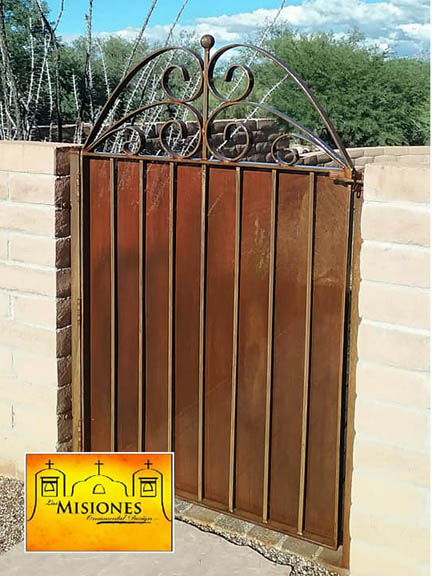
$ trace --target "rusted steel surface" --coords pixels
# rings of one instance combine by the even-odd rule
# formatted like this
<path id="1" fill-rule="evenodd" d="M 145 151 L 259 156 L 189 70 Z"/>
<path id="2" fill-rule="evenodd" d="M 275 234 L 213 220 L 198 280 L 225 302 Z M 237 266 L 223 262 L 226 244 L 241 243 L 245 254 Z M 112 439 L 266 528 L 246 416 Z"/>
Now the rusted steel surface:
<path id="1" fill-rule="evenodd" d="M 118 354 L 116 392 L 117 400 L 116 447 L 118 451 L 137 451 L 139 443 L 139 386 L 139 316 L 140 312 L 139 297 L 139 247 L 140 241 L 139 212 L 141 208 L 139 201 L 140 183 L 140 167 L 138 162 L 124 162 L 118 162 L 117 171 L 117 280 L 117 330 Z"/>
<path id="2" fill-rule="evenodd" d="M 264 164 L 244 162 L 250 137 L 231 159 L 212 140 L 212 123 L 220 112 L 249 97 L 254 79 L 247 67 L 231 66 L 224 81 L 231 81 L 237 67 L 246 77 L 243 93 L 230 100 L 217 90 L 213 76 L 215 65 L 231 45 L 210 56 L 211 37 L 203 38 L 204 58 L 186 49 L 201 73 L 194 95 L 177 99 L 168 84 L 173 65 L 162 74 L 162 87 L 168 99 L 161 104 L 182 106 L 197 119 L 196 142 L 177 116 L 164 123 L 158 135 L 161 151 L 146 153 L 146 135 L 136 110 L 115 121 L 109 118 L 124 87 L 149 62 L 174 48 L 164 47 L 135 68 L 110 97 L 88 139 L 81 158 L 82 207 L 80 213 L 80 283 L 76 282 L 82 309 L 80 361 L 82 400 L 82 425 L 76 427 L 83 441 L 74 444 L 93 451 L 175 451 L 177 492 L 183 497 L 281 531 L 334 548 L 341 542 L 341 469 L 344 371 L 353 200 L 359 190 L 358 177 L 334 127 L 301 79 L 276 58 L 259 48 L 259 56 L 268 57 L 298 84 L 315 108 L 339 150 L 334 150 L 294 120 L 266 105 L 260 107 L 286 121 L 337 162 L 338 168 L 297 166 L 298 154 L 294 148 L 281 149 L 282 137 L 274 141 L 271 162 Z M 170 146 L 174 126 L 186 143 L 183 153 L 176 153 Z M 221 137 L 229 139 L 231 130 L 246 130 L 241 122 L 233 123 Z M 201 112 L 189 104 L 202 96 Z M 140 107 L 140 114 L 162 103 L 157 102 Z M 208 108 L 215 98 L 219 103 L 214 111 Z M 185 68 L 176 68 L 187 80 Z"/>
<path id="3" fill-rule="evenodd" d="M 175 451 L 177 460 L 176 471 L 176 486 L 183 491 L 196 496 L 198 488 L 198 431 L 199 409 L 198 401 L 199 373 L 199 334 L 200 264 L 201 169 L 196 167 L 178 166 L 175 196 L 176 200 L 175 253 L 175 293 L 174 306 L 175 376 L 174 427 Z"/>
<path id="4" fill-rule="evenodd" d="M 112 319 L 111 310 L 111 218 L 110 195 L 111 178 L 110 169 L 110 160 L 94 160 L 90 162 L 89 171 L 89 245 L 88 249 L 90 253 L 89 272 L 89 283 L 90 339 L 88 352 L 90 361 L 90 401 L 91 447 L 93 451 L 111 451 L 111 323 Z"/>
<path id="5" fill-rule="evenodd" d="M 263 467 L 265 444 L 265 399 L 267 366 L 268 306 L 271 214 L 271 171 L 261 172 L 246 170 L 243 175 L 243 183 L 241 233 L 238 356 L 236 458 L 236 509 L 261 516 L 263 507 Z"/>
<path id="6" fill-rule="evenodd" d="M 170 344 L 168 334 L 169 298 L 169 164 L 154 164 L 146 166 L 145 269 L 145 365 L 145 451 L 166 451 L 168 447 L 168 361 Z"/>
<path id="7" fill-rule="evenodd" d="M 307 472 L 305 507 L 305 532 L 327 543 L 335 542 L 337 529 L 338 490 L 340 457 L 340 429 L 341 409 L 344 319 L 345 309 L 350 197 L 344 187 L 335 185 L 329 179 L 318 177 L 316 187 L 316 224 L 315 233 L 312 308 L 310 389 L 309 410 Z"/>
<path id="8" fill-rule="evenodd" d="M 90 449 L 137 450 L 140 445 L 147 451 L 167 450 L 172 445 L 176 455 L 176 486 L 180 495 L 257 522 L 331 546 L 337 546 L 340 514 L 338 508 L 346 284 L 351 200 L 346 188 L 324 175 L 224 166 L 208 168 L 162 162 L 149 164 L 117 159 L 114 172 L 109 160 L 89 159 L 89 279 L 90 373 L 85 388 L 90 396 L 89 433 Z"/>
<path id="9" fill-rule="evenodd" d="M 309 175 L 288 176 L 279 174 L 276 248 L 276 267 L 273 358 L 273 379 L 271 457 L 270 518 L 281 523 L 285 523 L 294 530 L 298 524 L 298 504 L 300 496 L 300 480 L 303 396 L 304 392 L 305 352 L 307 297 L 308 257 L 307 253 L 309 226 Z"/>
<path id="10" fill-rule="evenodd" d="M 210 169 L 208 189 L 207 289 L 206 294 L 206 327 L 205 340 L 206 344 L 205 365 L 205 422 L 204 497 L 228 508 L 229 488 L 232 381 L 234 314 L 235 237 L 236 207 L 236 170 L 221 168 Z"/>

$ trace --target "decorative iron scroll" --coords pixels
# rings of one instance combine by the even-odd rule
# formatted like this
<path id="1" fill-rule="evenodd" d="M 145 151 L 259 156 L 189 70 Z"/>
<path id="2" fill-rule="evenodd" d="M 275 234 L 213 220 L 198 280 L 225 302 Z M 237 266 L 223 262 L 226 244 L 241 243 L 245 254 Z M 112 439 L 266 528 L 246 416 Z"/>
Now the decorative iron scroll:
<path id="1" fill-rule="evenodd" d="M 298 75 L 274 55 L 262 48 L 247 44 L 232 44 L 223 47 L 210 56 L 210 51 L 216 41 L 210 34 L 201 37 L 201 45 L 204 50 L 204 59 L 197 53 L 185 47 L 166 47 L 156 50 L 131 70 L 110 96 L 98 117 L 87 139 L 84 150 L 94 153 L 115 153 L 137 156 L 155 156 L 201 160 L 216 159 L 226 162 L 236 162 L 245 160 L 253 142 L 253 135 L 245 120 L 230 120 L 226 122 L 221 142 L 215 143 L 213 132 L 214 125 L 221 113 L 239 104 L 248 106 L 284 121 L 291 129 L 273 140 L 268 162 L 282 165 L 294 166 L 304 161 L 298 147 L 289 144 L 292 140 L 305 142 L 312 146 L 315 152 L 322 152 L 333 165 L 354 170 L 354 165 L 334 126 L 317 99 Z M 227 52 L 237 48 L 245 48 L 253 50 L 255 54 L 268 59 L 278 66 L 300 88 L 311 103 L 327 130 L 334 144 L 334 149 L 308 128 L 286 114 L 267 104 L 249 99 L 254 87 L 254 76 L 251 68 L 243 64 L 229 64 L 223 79 L 224 86 L 232 86 L 235 76 L 241 74 L 244 86 L 239 94 L 233 96 L 234 89 L 225 97 L 217 86 L 216 66 Z M 166 98 L 142 105 L 130 112 L 119 104 L 122 94 L 147 66 L 154 66 L 162 56 L 170 55 L 171 61 L 176 51 L 180 51 L 192 61 L 197 79 L 191 94 L 179 95 L 171 86 L 171 81 L 175 74 L 184 83 L 191 84 L 191 72 L 185 65 L 169 64 L 155 81 Z M 153 123 L 140 121 L 140 117 L 156 110 L 166 110 L 167 120 Z M 239 133 L 242 143 L 236 145 L 232 154 L 228 155 L 227 151 L 234 135 Z M 218 104 L 210 111 L 209 99 L 217 100 Z M 119 120 L 114 121 L 116 111 L 124 114 Z M 185 116 L 193 117 L 193 121 L 186 124 Z M 159 147 L 155 151 L 155 141 Z M 173 118 L 173 108 L 176 112 Z"/>

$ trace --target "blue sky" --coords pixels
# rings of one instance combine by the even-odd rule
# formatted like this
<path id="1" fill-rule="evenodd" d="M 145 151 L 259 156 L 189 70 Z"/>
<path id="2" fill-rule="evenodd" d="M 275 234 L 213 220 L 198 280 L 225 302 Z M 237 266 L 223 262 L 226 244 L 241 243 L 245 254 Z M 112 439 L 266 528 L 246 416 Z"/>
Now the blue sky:
<path id="1" fill-rule="evenodd" d="M 429 0 L 287 0 L 278 21 L 304 33 L 328 31 L 343 35 L 355 28 L 364 33 L 367 42 L 389 48 L 398 55 L 415 55 L 423 53 L 429 47 Z M 281 3 L 279 0 L 189 0 L 176 31 L 185 30 L 195 32 L 199 35 L 205 32 L 213 33 L 219 43 L 244 40 L 273 18 Z M 133 38 L 145 18 L 152 0 L 94 0 L 93 20 L 95 33 L 113 33 Z M 146 35 L 149 39 L 163 40 L 183 0 L 159 0 L 150 20 Z M 66 40 L 73 38 L 86 30 L 84 16 L 88 8 L 88 0 L 65 0 L 65 11 L 59 30 Z M 57 13 L 59 0 L 48 0 L 54 19 Z"/>

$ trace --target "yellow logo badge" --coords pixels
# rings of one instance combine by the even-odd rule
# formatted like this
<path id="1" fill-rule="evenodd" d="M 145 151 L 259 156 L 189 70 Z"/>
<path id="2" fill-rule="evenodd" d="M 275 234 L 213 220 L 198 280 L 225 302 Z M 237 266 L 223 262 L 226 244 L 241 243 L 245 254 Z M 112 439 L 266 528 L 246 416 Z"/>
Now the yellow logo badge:
<path id="1" fill-rule="evenodd" d="M 166 552 L 173 551 L 173 453 L 55 453 L 51 454 L 26 454 L 26 551 L 151 551 Z"/>

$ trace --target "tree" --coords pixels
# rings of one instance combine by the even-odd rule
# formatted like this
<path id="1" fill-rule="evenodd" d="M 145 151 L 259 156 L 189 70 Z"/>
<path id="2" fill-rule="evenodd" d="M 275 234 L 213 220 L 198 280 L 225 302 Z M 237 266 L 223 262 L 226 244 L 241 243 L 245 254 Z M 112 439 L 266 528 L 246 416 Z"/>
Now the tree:
<path id="1" fill-rule="evenodd" d="M 42 78 L 45 72 L 46 62 L 48 56 L 47 41 L 39 11 L 31 0 L 0 0 L 0 69 L 2 80 L 0 106 L 0 124 L 3 137 L 11 137 L 24 138 L 28 135 L 40 104 L 43 89 Z M 45 4 L 40 5 L 43 14 L 47 13 L 47 8 Z"/>
<path id="2" fill-rule="evenodd" d="M 129 40 L 112 35 L 105 38 L 96 39 L 92 49 L 92 80 L 91 97 L 94 110 L 93 115 L 99 111 L 112 91 L 120 81 L 124 72 L 124 66 L 131 52 L 133 43 Z M 87 88 L 85 81 L 84 74 L 86 55 L 87 50 L 85 37 L 81 36 L 71 44 L 61 46 L 61 73 L 63 100 L 63 111 L 65 123 L 72 123 L 76 121 L 80 99 L 79 95 Z M 147 43 L 143 40 L 138 47 L 131 66 L 135 65 L 148 54 L 149 48 Z M 88 98 L 84 104 L 83 121 L 94 121 L 90 109 L 90 102 Z"/>
<path id="3" fill-rule="evenodd" d="M 428 143 L 429 133 L 429 63 L 420 60 L 391 58 L 389 54 L 364 45 L 362 37 L 355 33 L 344 39 L 339 39 L 331 34 L 302 35 L 294 33 L 286 28 L 280 28 L 273 33 L 266 47 L 301 76 L 323 106 L 347 146 L 424 145 Z M 295 84 L 288 79 L 273 93 L 268 102 L 300 121 L 323 138 L 329 140 L 325 128 L 305 96 Z M 256 87 L 258 95 L 262 98 L 268 90 L 278 82 L 283 74 L 273 66 L 269 66 L 263 59 L 257 64 Z"/>

